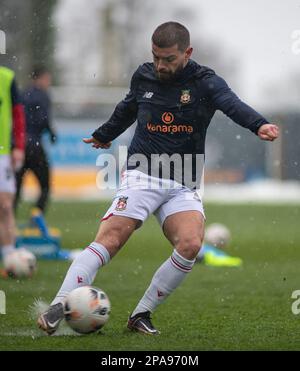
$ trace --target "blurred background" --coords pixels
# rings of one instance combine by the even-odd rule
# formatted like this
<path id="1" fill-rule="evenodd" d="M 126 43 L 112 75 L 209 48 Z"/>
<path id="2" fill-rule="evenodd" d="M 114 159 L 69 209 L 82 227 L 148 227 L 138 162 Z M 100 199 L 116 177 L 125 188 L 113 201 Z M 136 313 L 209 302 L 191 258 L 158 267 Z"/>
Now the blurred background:
<path id="1" fill-rule="evenodd" d="M 208 131 L 206 154 L 206 186 L 203 198 L 210 200 L 227 200 L 300 201 L 300 193 L 300 0 L 291 0 L 287 2 L 268 0 L 222 0 L 187 0 L 183 2 L 178 0 L 88 0 L 0 0 L 0 29 L 1 45 L 0 64 L 12 68 L 16 73 L 17 82 L 21 90 L 27 87 L 33 66 L 42 63 L 50 69 L 53 80 L 50 92 L 52 103 L 52 120 L 59 138 L 56 146 L 50 146 L 48 136 L 44 138 L 53 168 L 52 179 L 52 197 L 56 199 L 78 198 L 89 199 L 110 197 L 109 193 L 96 188 L 97 165 L 96 159 L 99 152 L 82 143 L 82 138 L 87 137 L 102 123 L 107 120 L 115 106 L 126 94 L 131 76 L 139 64 L 151 60 L 151 35 L 156 26 L 166 21 L 174 20 L 185 24 L 190 31 L 192 45 L 194 49 L 193 59 L 212 68 L 225 79 L 239 97 L 281 128 L 281 138 L 274 143 L 264 143 L 251 133 L 235 124 L 220 112 L 215 115 Z M 129 143 L 134 131 L 134 125 L 114 142 L 110 153 L 117 152 L 118 145 Z M 28 175 L 23 195 L 30 200 L 37 191 L 34 179 Z"/>

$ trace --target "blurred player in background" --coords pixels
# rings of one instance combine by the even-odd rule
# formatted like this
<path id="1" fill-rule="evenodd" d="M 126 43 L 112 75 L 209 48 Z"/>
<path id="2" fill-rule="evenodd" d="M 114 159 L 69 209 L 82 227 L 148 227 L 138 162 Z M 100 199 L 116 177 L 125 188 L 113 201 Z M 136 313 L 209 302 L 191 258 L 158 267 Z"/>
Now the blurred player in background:
<path id="1" fill-rule="evenodd" d="M 278 127 L 270 123 L 262 116 L 244 103 L 233 93 L 224 80 L 207 67 L 201 66 L 190 58 L 193 50 L 190 44 L 189 31 L 182 25 L 175 22 L 168 22 L 159 26 L 152 35 L 152 45 L 153 63 L 146 63 L 140 66 L 132 77 L 130 91 L 124 100 L 118 104 L 109 120 L 94 132 L 91 138 L 85 138 L 84 142 L 96 148 L 109 148 L 112 140 L 116 138 L 137 120 L 137 127 L 128 151 L 127 168 L 123 173 L 121 185 L 111 206 L 103 218 L 96 238 L 73 262 L 58 293 L 48 310 L 41 314 L 38 320 L 38 326 L 49 334 L 54 333 L 64 315 L 63 310 L 64 297 L 78 286 L 91 285 L 99 268 L 109 263 L 136 229 L 152 214 L 156 216 L 166 237 L 174 247 L 172 254 L 156 271 L 148 288 L 128 319 L 127 327 L 131 330 L 150 335 L 156 335 L 160 332 L 153 326 L 150 315 L 177 288 L 192 269 L 203 241 L 204 227 L 204 212 L 200 195 L 184 181 L 175 177 L 175 168 L 164 169 L 162 164 L 161 173 L 154 176 L 159 167 L 150 165 L 154 155 L 165 155 L 169 158 L 175 153 L 184 164 L 184 155 L 188 155 L 191 167 L 180 169 L 197 178 L 195 159 L 204 157 L 205 137 L 207 128 L 216 110 L 220 110 L 240 125 L 250 130 L 262 140 L 274 141 L 278 136 Z M 133 159 L 143 155 L 146 161 L 141 168 L 141 161 Z M 163 177 L 164 170 L 169 170 L 169 178 Z M 155 245 L 149 254 L 155 254 Z M 135 181 L 138 181 L 138 187 L 134 188 Z M 157 183 L 156 189 L 151 187 Z"/>
<path id="2" fill-rule="evenodd" d="M 15 180 L 14 171 L 18 171 L 22 167 L 24 159 L 25 135 L 25 123 L 24 112 L 17 86 L 14 72 L 7 68 L 0 66 L 0 243 L 3 261 L 5 262 L 6 257 L 11 253 L 15 251 L 15 222 L 13 210 L 13 204 L 15 193 Z"/>
<path id="3" fill-rule="evenodd" d="M 21 194 L 23 178 L 27 171 L 31 169 L 38 181 L 40 189 L 40 194 L 36 202 L 36 208 L 33 209 L 33 213 L 44 213 L 48 202 L 50 187 L 50 166 L 46 152 L 43 145 L 42 138 L 43 133 L 48 132 L 52 144 L 56 143 L 57 137 L 51 124 L 51 103 L 48 91 L 51 84 L 51 75 L 45 66 L 37 66 L 33 69 L 32 76 L 32 84 L 23 94 L 23 102 L 25 110 L 26 120 L 26 148 L 24 165 L 16 174 L 16 182 L 17 188 L 15 202 L 15 209 L 17 209 Z"/>

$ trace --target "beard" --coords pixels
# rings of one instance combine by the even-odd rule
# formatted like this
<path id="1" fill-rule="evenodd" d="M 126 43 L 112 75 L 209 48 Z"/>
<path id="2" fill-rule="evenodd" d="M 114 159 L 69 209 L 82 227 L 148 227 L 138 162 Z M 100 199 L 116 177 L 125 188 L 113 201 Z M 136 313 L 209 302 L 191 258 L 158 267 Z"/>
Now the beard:
<path id="1" fill-rule="evenodd" d="M 176 80 L 177 76 L 180 74 L 184 67 L 184 66 L 183 62 L 181 65 L 179 65 L 175 71 L 161 72 L 157 71 L 156 67 L 155 70 L 155 72 L 156 76 L 159 80 L 164 82 L 168 82 Z"/>

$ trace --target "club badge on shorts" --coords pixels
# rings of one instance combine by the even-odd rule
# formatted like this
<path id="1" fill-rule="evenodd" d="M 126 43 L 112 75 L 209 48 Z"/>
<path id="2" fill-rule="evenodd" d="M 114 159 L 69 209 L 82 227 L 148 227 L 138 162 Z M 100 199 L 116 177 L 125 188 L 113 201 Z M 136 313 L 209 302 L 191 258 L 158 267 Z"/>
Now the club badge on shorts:
<path id="1" fill-rule="evenodd" d="M 186 104 L 190 102 L 191 97 L 190 94 L 190 90 L 182 90 L 180 101 L 182 104 Z"/>
<path id="2" fill-rule="evenodd" d="M 122 196 L 120 197 L 119 198 L 119 199 L 115 208 L 115 210 L 120 211 L 122 211 L 126 209 L 127 205 L 127 201 L 128 197 Z"/>

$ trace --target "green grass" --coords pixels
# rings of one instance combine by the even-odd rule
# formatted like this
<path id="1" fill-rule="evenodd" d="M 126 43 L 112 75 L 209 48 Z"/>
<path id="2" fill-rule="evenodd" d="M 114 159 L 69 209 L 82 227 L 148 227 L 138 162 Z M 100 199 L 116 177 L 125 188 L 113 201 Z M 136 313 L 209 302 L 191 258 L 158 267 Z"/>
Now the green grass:
<path id="1" fill-rule="evenodd" d="M 81 336 L 66 335 L 49 337 L 42 335 L 28 314 L 28 308 L 38 296 L 49 302 L 60 285 L 70 263 L 55 261 L 39 261 L 37 274 L 30 280 L 0 280 L 0 288 L 5 291 L 7 298 L 7 315 L 0 315 L 0 350 L 300 350 L 299 317 L 291 313 L 292 291 L 299 289 L 300 231 L 299 224 L 300 206 L 242 205 L 218 205 L 208 204 L 206 208 L 207 222 L 223 222 L 232 230 L 233 239 L 229 247 L 229 253 L 244 258 L 243 268 L 212 268 L 197 264 L 182 285 L 153 315 L 153 322 L 162 331 L 159 337 L 148 337 L 128 332 L 125 328 L 127 317 L 142 295 L 156 269 L 171 254 L 171 247 L 163 236 L 155 219 L 151 218 L 141 229 L 137 231 L 119 254 L 109 265 L 99 272 L 94 284 L 108 293 L 112 304 L 111 318 L 100 334 Z M 63 234 L 63 248 L 83 248 L 93 239 L 98 226 L 98 220 L 107 207 L 108 203 L 66 203 L 58 202 L 51 205 L 48 215 L 49 224 L 60 228 Z M 24 220 L 28 212 L 28 205 L 24 204 L 18 220 Z"/>

